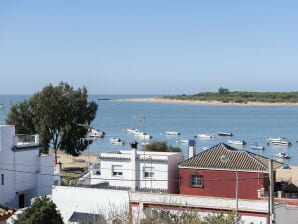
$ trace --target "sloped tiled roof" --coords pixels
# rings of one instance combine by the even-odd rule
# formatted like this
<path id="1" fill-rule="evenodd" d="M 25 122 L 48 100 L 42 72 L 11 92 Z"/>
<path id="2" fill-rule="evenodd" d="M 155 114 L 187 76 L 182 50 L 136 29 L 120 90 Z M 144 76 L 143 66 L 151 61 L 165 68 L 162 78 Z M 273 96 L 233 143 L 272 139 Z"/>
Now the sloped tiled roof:
<path id="1" fill-rule="evenodd" d="M 269 158 L 247 151 L 243 150 L 239 150 L 232 147 L 223 143 L 220 143 L 186 160 L 179 163 L 179 168 L 186 167 L 191 168 L 214 169 L 218 169 L 235 170 L 236 167 L 238 170 L 255 171 L 263 171 L 265 172 L 269 170 Z M 282 166 L 282 163 L 273 160 L 273 169 L 275 169 Z M 222 156 L 226 156 L 228 159 L 228 161 L 224 162 L 221 160 Z"/>
<path id="2" fill-rule="evenodd" d="M 2 221 L 6 220 L 11 216 L 14 214 L 15 210 L 12 208 L 5 207 L 0 205 L 0 221 Z"/>
<path id="3" fill-rule="evenodd" d="M 69 219 L 68 221 L 70 222 L 87 223 L 96 223 L 101 221 L 104 217 L 100 214 L 87 213 L 77 212 L 73 212 L 73 213 Z"/>

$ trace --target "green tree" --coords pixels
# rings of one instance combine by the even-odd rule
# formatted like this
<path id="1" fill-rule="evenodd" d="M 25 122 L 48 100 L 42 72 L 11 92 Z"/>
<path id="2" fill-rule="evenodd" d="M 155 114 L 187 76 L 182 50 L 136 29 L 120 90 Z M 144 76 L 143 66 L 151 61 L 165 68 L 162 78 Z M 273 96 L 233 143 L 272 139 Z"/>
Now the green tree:
<path id="1" fill-rule="evenodd" d="M 218 93 L 220 94 L 224 94 L 229 93 L 229 89 L 221 87 L 218 89 Z"/>
<path id="2" fill-rule="evenodd" d="M 29 207 L 22 213 L 18 215 L 18 220 L 15 222 L 18 224 L 63 224 L 63 221 L 61 216 L 56 210 L 56 205 L 48 198 L 44 196 L 43 197 L 37 198 L 34 200 L 33 204 Z"/>
<path id="3" fill-rule="evenodd" d="M 166 141 L 158 142 L 160 141 L 155 141 L 151 143 L 150 144 L 145 146 L 144 150 L 146 151 L 150 151 L 165 152 L 181 152 L 181 149 L 178 147 L 168 146 Z"/>
<path id="4" fill-rule="evenodd" d="M 9 124 L 15 125 L 17 134 L 34 134 L 36 133 L 40 135 L 41 153 L 48 153 L 50 148 L 54 150 L 55 154 L 55 159 L 57 162 L 57 150 L 63 151 L 74 156 L 77 156 L 86 149 L 89 143 L 88 141 L 82 141 L 86 136 L 88 129 L 87 127 L 95 118 L 98 106 L 94 101 L 88 102 L 88 96 L 86 88 L 79 88 L 75 90 L 66 83 L 61 82 L 58 86 L 53 86 L 50 84 L 46 86 L 39 92 L 34 94 L 31 98 L 13 106 L 6 119 L 6 123 Z"/>

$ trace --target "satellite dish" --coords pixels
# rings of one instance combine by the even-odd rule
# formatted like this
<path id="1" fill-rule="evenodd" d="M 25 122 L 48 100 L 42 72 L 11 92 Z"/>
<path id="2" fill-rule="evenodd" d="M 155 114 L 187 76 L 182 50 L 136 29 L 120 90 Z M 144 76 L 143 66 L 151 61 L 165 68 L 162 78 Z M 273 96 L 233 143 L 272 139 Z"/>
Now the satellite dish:
<path id="1" fill-rule="evenodd" d="M 224 163 L 229 161 L 229 157 L 228 157 L 224 155 L 223 154 L 220 158 L 221 161 L 224 162 Z"/>

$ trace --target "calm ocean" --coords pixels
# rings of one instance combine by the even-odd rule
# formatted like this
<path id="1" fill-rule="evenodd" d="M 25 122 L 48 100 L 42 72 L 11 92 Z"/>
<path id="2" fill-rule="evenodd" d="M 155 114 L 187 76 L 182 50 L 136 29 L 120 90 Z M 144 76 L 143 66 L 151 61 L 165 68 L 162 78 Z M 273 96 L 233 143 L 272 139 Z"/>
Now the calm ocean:
<path id="1" fill-rule="evenodd" d="M 239 140 L 243 140 L 248 143 L 244 146 L 233 146 L 233 147 L 250 151 L 278 160 L 274 155 L 279 152 L 286 152 L 292 157 L 284 163 L 291 165 L 298 164 L 298 121 L 298 106 L 218 106 L 196 105 L 169 104 L 155 103 L 127 102 L 122 102 L 110 100 L 97 100 L 100 98 L 118 99 L 119 98 L 135 98 L 152 97 L 152 95 L 91 95 L 89 99 L 98 102 L 99 108 L 96 118 L 91 125 L 96 128 L 102 130 L 106 133 L 105 137 L 89 146 L 89 151 L 94 153 L 103 152 L 114 150 L 123 150 L 131 148 L 129 144 L 132 140 L 137 140 L 140 144 L 143 139 L 138 139 L 125 131 L 128 128 L 134 128 L 141 129 L 154 137 L 149 141 L 167 141 L 169 145 L 176 146 L 181 148 L 185 156 L 187 156 L 187 144 L 180 144 L 180 140 L 188 138 L 196 139 L 196 144 L 197 152 L 201 152 L 205 147 L 209 147 L 221 142 L 225 143 L 232 137 L 220 137 L 215 133 L 221 131 L 234 133 L 232 139 Z M 9 112 L 10 105 L 21 101 L 31 96 L 15 95 L 0 95 L 0 104 L 5 104 L 5 110 L 1 110 L 1 124 L 3 124 L 7 112 Z M 285 146 L 277 146 L 267 145 L 266 137 L 287 137 L 292 143 L 291 147 Z M 210 140 L 203 140 L 194 138 L 194 136 L 200 133 L 214 133 L 215 138 Z M 108 139 L 113 137 L 119 138 L 125 141 L 125 145 L 112 145 Z M 265 150 L 254 150 L 249 147 L 255 143 L 265 146 Z M 178 136 L 166 136 L 165 131 L 178 131 L 182 134 Z M 144 115 L 144 120 L 137 119 L 139 115 Z M 141 144 L 137 147 L 141 149 Z"/>

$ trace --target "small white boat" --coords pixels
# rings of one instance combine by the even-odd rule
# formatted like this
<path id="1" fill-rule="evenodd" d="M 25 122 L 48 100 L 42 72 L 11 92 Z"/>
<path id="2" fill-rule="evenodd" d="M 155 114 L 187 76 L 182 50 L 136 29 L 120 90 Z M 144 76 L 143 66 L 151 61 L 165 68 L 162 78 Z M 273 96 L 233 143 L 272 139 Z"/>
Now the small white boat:
<path id="1" fill-rule="evenodd" d="M 149 142 L 142 142 L 141 144 L 142 146 L 146 146 L 150 144 Z"/>
<path id="2" fill-rule="evenodd" d="M 218 132 L 216 133 L 220 136 L 233 136 L 233 133 L 229 132 Z"/>
<path id="3" fill-rule="evenodd" d="M 197 137 L 199 138 L 210 139 L 214 137 L 214 135 L 212 134 L 207 134 L 209 133 L 205 134 L 198 134 Z"/>
<path id="4" fill-rule="evenodd" d="M 229 144 L 240 145 L 244 145 L 247 143 L 245 141 L 241 140 L 229 140 L 227 141 Z"/>
<path id="5" fill-rule="evenodd" d="M 189 143 L 189 139 L 182 139 L 181 138 L 180 143 L 187 144 Z"/>
<path id="6" fill-rule="evenodd" d="M 251 148 L 255 150 L 264 150 L 265 149 L 264 146 L 261 146 L 257 144 L 253 144 L 255 145 L 251 145 Z"/>
<path id="7" fill-rule="evenodd" d="M 89 128 L 87 136 L 91 137 L 95 137 L 100 138 L 104 137 L 105 133 L 104 131 L 99 130 L 95 128 Z"/>
<path id="8" fill-rule="evenodd" d="M 287 138 L 283 137 L 267 137 L 267 142 L 272 142 L 283 141 L 287 141 Z"/>
<path id="9" fill-rule="evenodd" d="M 124 141 L 120 140 L 122 139 L 116 138 L 110 138 L 109 141 L 113 144 L 124 144 Z"/>
<path id="10" fill-rule="evenodd" d="M 279 158 L 289 159 L 291 157 L 287 154 L 289 153 L 280 152 L 274 155 Z"/>
<path id="11" fill-rule="evenodd" d="M 140 131 L 139 132 L 135 132 L 134 135 L 140 139 L 143 139 L 148 140 L 152 138 L 152 136 L 144 132 Z"/>
<path id="12" fill-rule="evenodd" d="M 273 140 L 270 142 L 274 145 L 287 146 L 289 146 L 291 143 L 289 141 L 285 140 Z"/>
<path id="13" fill-rule="evenodd" d="M 166 135 L 180 135 L 180 132 L 176 131 L 166 131 Z"/>
<path id="14" fill-rule="evenodd" d="M 132 128 L 128 128 L 125 130 L 129 133 L 133 133 L 138 129 Z"/>

